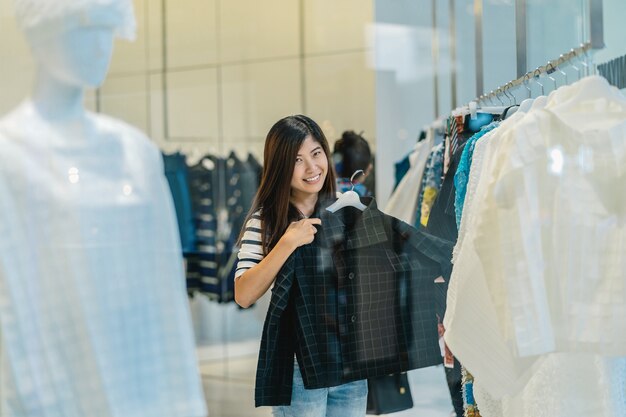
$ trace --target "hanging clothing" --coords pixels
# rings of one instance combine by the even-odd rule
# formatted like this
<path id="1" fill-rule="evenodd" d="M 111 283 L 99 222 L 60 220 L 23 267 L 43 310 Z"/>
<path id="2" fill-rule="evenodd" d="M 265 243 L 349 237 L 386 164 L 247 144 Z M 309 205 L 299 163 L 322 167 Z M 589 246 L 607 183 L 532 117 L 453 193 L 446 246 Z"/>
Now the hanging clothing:
<path id="1" fill-rule="evenodd" d="M 406 174 L 409 170 L 411 165 L 410 160 L 410 153 L 406 154 L 401 160 L 396 162 L 394 165 L 394 174 L 395 180 L 393 190 L 394 191 L 402 180 Z"/>
<path id="2" fill-rule="evenodd" d="M 226 208 L 228 214 L 227 223 L 224 228 L 225 241 L 229 241 L 227 251 L 232 251 L 232 246 L 238 237 L 241 230 L 244 224 L 245 219 L 251 207 L 259 185 L 259 178 L 261 167 L 253 156 L 249 154 L 246 160 L 243 161 L 238 159 L 234 152 L 231 152 L 225 162 L 225 177 L 222 179 L 225 185 L 225 197 L 223 202 L 218 200 L 218 206 Z"/>
<path id="3" fill-rule="evenodd" d="M 473 393 L 482 417 L 554 417 L 591 416 L 609 417 L 626 415 L 626 357 L 604 357 L 597 355 L 578 353 L 552 353 L 544 356 L 530 368 L 528 381 L 517 395 L 506 395 L 501 398 L 490 395 L 488 390 L 481 384 L 479 379 L 473 380 Z"/>
<path id="4" fill-rule="evenodd" d="M 454 213 L 454 185 L 453 180 L 463 148 L 461 147 L 453 157 L 440 189 L 430 211 L 427 226 L 428 233 L 451 242 L 455 242 L 457 238 L 457 231 Z M 455 360 L 453 356 L 448 353 L 450 351 L 446 343 L 442 341 L 444 348 L 444 366 L 446 374 L 446 379 L 451 395 L 451 399 L 456 411 L 462 403 L 461 388 L 461 370 L 459 362 Z M 444 314 L 447 314 L 447 308 L 445 300 L 442 307 L 443 312 L 438 316 L 439 320 L 439 324 L 442 329 L 442 335 L 446 330 L 443 322 Z M 443 296 L 447 296 L 449 279 L 446 283 L 439 288 L 447 294 Z M 447 262 L 449 263 L 448 267 L 452 269 L 451 258 Z"/>
<path id="5" fill-rule="evenodd" d="M 435 146 L 432 150 L 426 165 L 425 171 L 422 179 L 421 190 L 417 206 L 416 227 L 420 225 L 426 228 L 431 209 L 435 201 L 441 187 L 443 175 L 443 166 L 444 146 L 443 142 Z"/>
<path id="6" fill-rule="evenodd" d="M 225 162 L 225 176 L 223 180 L 225 184 L 225 200 L 221 205 L 221 211 L 225 215 L 217 217 L 222 218 L 222 223 L 218 225 L 219 234 L 218 239 L 219 244 L 218 259 L 218 277 L 221 292 L 220 301 L 224 302 L 234 300 L 234 280 L 237 264 L 237 254 L 239 249 L 236 245 L 247 214 L 251 207 L 258 187 L 258 168 L 253 157 L 249 155 L 247 161 L 240 161 L 232 151 Z"/>
<path id="7" fill-rule="evenodd" d="M 410 156 L 411 167 L 391 196 L 384 211 L 389 215 L 404 221 L 409 224 L 415 224 L 416 208 L 422 178 L 427 160 L 434 141 L 434 136 L 431 130 L 425 139 L 417 143 L 413 151 Z"/>
<path id="8" fill-rule="evenodd" d="M 499 122 L 493 122 L 484 127 L 470 138 L 463 149 L 457 170 L 454 176 L 455 194 L 455 214 L 457 226 L 459 228 L 462 215 L 463 207 L 467 189 L 467 184 L 469 180 L 469 173 L 471 165 L 472 157 L 476 143 L 480 139 L 487 133 L 499 126 Z"/>
<path id="9" fill-rule="evenodd" d="M 196 251 L 195 232 L 195 228 L 191 198 L 189 190 L 188 171 L 184 155 L 178 152 L 168 155 L 163 153 L 164 169 L 166 178 L 168 182 L 173 199 L 177 218 L 178 226 L 183 254 Z"/>
<path id="10" fill-rule="evenodd" d="M 207 415 L 197 364 L 189 309 L 184 287 L 181 250 L 175 215 L 160 153 L 145 135 L 131 126 L 108 117 L 89 113 L 78 124 L 53 124 L 41 117 L 35 105 L 28 102 L 0 121 L 0 249 L 0 329 L 2 336 L 2 354 L 0 404 L 3 415 L 18 417 L 82 416 L 99 417 L 199 417 Z"/>
<path id="11" fill-rule="evenodd" d="M 436 236 L 452 242 L 456 242 L 458 236 L 458 232 L 456 224 L 454 204 L 455 198 L 454 178 L 463 150 L 463 144 L 452 157 L 448 171 L 443 179 L 443 182 L 431 209 L 427 226 L 428 232 Z"/>
<path id="12" fill-rule="evenodd" d="M 490 139 L 484 165 L 466 236 L 456 258 L 448 295 L 448 308 L 445 319 L 447 343 L 475 377 L 475 383 L 495 397 L 535 394 L 548 403 L 553 396 L 541 396 L 539 386 L 569 387 L 564 398 L 580 406 L 579 415 L 609 416 L 626 414 L 624 377 L 626 349 L 623 317 L 626 313 L 623 279 L 626 274 L 623 249 L 624 229 L 614 226 L 624 214 L 625 194 L 614 191 L 623 186 L 626 151 L 626 99 L 599 77 L 588 77 L 570 86 L 561 88 L 551 94 L 544 109 L 534 107 L 526 114 L 516 118 L 519 112 L 503 122 Z M 565 378 L 584 380 L 590 375 L 598 386 L 618 388 L 599 399 L 589 387 L 566 382 Z M 573 408 L 563 407 L 545 415 L 568 416 Z M 531 407 L 524 407 L 516 416 L 533 416 Z M 533 404 L 542 404 L 535 397 Z"/>
<path id="13" fill-rule="evenodd" d="M 258 187 L 261 167 L 250 153 L 245 161 L 239 160 L 233 151 L 225 159 L 210 155 L 205 156 L 199 163 L 189 169 L 190 183 L 196 228 L 197 250 L 187 256 L 188 263 L 187 272 L 188 291 L 201 293 L 213 301 L 224 303 L 234 301 L 234 280 L 237 264 L 237 255 L 239 248 L 235 246 Z"/>
<path id="14" fill-rule="evenodd" d="M 330 387 L 357 380 L 394 373 L 441 363 L 437 331 L 435 278 L 450 274 L 446 269 L 452 246 L 447 242 L 433 237 L 379 211 L 373 199 L 361 199 L 368 206 L 363 212 L 349 207 L 334 213 L 322 209 L 313 215 L 322 219 L 322 225 L 313 243 L 299 248 L 290 256 L 277 276 L 272 292 L 272 298 L 264 326 L 258 363 L 255 396 L 257 405 L 289 405 L 292 390 L 293 358 L 296 353 L 306 388 Z"/>
<path id="15" fill-rule="evenodd" d="M 434 235 L 456 243 L 458 236 L 458 227 L 456 222 L 455 203 L 457 197 L 455 183 L 455 179 L 461 160 L 466 148 L 471 142 L 472 132 L 479 128 L 480 123 L 486 123 L 494 119 L 493 115 L 483 113 L 479 113 L 481 119 L 472 124 L 469 115 L 449 118 L 449 130 L 453 141 L 448 143 L 448 148 L 444 148 L 444 152 L 454 150 L 449 159 L 448 168 L 445 173 L 443 181 L 430 210 L 430 214 L 427 220 L 427 229 Z M 462 384 L 460 363 L 453 357 L 447 344 L 442 340 L 446 354 L 444 358 L 444 365 L 452 401 L 456 411 L 463 402 L 460 388 Z M 444 324 L 440 322 L 443 335 L 446 330 Z M 444 312 L 447 308 L 444 303 Z M 441 288 L 447 289 L 447 285 Z M 443 314 L 440 317 L 443 322 Z"/>
<path id="16" fill-rule="evenodd" d="M 217 237 L 218 223 L 218 216 L 216 201 L 219 197 L 220 177 L 219 171 L 225 169 L 222 161 L 213 156 L 206 156 L 197 164 L 189 168 L 189 183 L 192 199 L 196 231 L 196 252 L 187 254 L 187 288 L 189 292 L 198 291 L 207 294 L 213 300 L 220 301 L 220 283 L 218 277 L 218 241 Z"/>

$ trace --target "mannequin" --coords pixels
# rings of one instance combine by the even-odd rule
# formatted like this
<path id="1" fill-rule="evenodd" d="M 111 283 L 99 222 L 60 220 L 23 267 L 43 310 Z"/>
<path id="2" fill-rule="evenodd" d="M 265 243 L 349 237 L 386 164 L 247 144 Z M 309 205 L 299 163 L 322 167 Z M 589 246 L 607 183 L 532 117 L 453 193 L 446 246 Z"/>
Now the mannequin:
<path id="1" fill-rule="evenodd" d="M 124 417 L 199 417 L 207 415 L 198 371 L 183 276 L 181 253 L 171 198 L 164 176 L 160 153 L 142 132 L 120 121 L 86 111 L 82 104 L 84 87 L 98 87 L 105 78 L 112 52 L 114 35 L 125 32 L 132 4 L 125 0 L 83 0 L 44 2 L 37 7 L 38 0 L 17 0 L 16 10 L 37 64 L 37 76 L 32 96 L 0 121 L 0 315 L 2 358 L 0 400 L 4 416 Z"/>

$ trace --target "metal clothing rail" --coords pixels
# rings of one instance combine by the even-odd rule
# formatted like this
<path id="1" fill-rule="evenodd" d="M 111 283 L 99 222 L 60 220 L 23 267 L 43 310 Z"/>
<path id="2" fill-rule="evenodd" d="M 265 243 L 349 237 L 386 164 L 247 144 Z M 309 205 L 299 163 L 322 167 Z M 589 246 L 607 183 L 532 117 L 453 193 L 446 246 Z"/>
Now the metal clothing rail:
<path id="1" fill-rule="evenodd" d="M 545 66 L 525 74 L 528 59 L 527 52 L 528 0 L 514 0 L 515 5 L 516 59 L 516 74 L 518 79 L 504 85 L 495 90 L 485 94 L 484 87 L 483 48 L 483 0 L 473 0 L 475 25 L 475 49 L 476 71 L 476 94 L 478 98 L 473 101 L 477 102 L 493 97 L 520 85 L 535 75 L 540 75 L 546 72 L 551 73 L 546 68 L 557 67 L 557 61 L 570 60 L 576 55 L 584 54 L 590 49 L 603 49 L 604 43 L 603 0 L 585 0 L 589 27 L 589 42 L 574 50 L 573 57 L 571 51 Z"/>
<path id="2" fill-rule="evenodd" d="M 503 94 L 506 95 L 508 91 L 523 85 L 527 85 L 530 80 L 534 78 L 538 78 L 544 74 L 551 74 L 560 66 L 571 61 L 585 56 L 587 52 L 594 48 L 591 42 L 588 42 L 562 55 L 558 58 L 550 61 L 546 64 L 526 73 L 526 74 L 495 89 L 486 94 L 485 93 L 472 101 L 479 103 L 498 97 Z"/>

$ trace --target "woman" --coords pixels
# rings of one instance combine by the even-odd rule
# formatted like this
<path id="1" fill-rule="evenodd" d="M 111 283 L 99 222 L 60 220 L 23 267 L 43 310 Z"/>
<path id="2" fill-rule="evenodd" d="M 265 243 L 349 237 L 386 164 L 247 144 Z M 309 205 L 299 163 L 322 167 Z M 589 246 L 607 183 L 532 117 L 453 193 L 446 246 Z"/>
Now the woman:
<path id="1" fill-rule="evenodd" d="M 242 235 L 238 266 L 235 278 L 235 300 L 240 306 L 247 308 L 260 298 L 272 285 L 276 276 L 288 258 L 298 247 L 311 243 L 317 230 L 315 225 L 321 225 L 321 219 L 310 218 L 318 201 L 335 197 L 335 176 L 332 168 L 328 143 L 319 126 L 311 119 L 302 115 L 283 117 L 270 130 L 265 141 L 263 173 L 260 187 Z M 319 416 L 356 417 L 365 415 L 367 392 L 366 380 L 361 380 L 329 388 L 305 390 L 297 362 L 294 366 L 293 386 L 290 406 L 277 406 L 272 408 L 275 416 Z"/>
<path id="2" fill-rule="evenodd" d="M 371 151 L 368 143 L 362 135 L 352 131 L 345 131 L 340 139 L 335 142 L 333 153 L 333 158 L 337 175 L 337 185 L 338 191 L 342 193 L 350 190 L 354 191 L 362 197 L 371 196 L 371 192 L 366 187 L 364 183 L 366 179 L 371 173 L 373 168 Z M 363 171 L 360 175 L 356 175 L 351 181 L 352 176 L 359 170 Z"/>

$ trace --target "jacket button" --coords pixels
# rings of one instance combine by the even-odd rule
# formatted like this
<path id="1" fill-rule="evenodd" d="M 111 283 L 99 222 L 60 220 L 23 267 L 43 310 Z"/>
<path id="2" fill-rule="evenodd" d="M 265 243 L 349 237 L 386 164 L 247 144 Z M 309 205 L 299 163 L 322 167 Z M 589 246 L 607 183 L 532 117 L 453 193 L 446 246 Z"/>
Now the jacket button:
<path id="1" fill-rule="evenodd" d="M 357 317 L 355 316 L 357 315 L 352 315 L 351 317 L 351 321 L 352 323 L 356 322 Z"/>
<path id="2" fill-rule="evenodd" d="M 356 275 L 352 272 L 351 271 L 348 275 L 348 277 L 351 281 L 355 276 Z"/>

